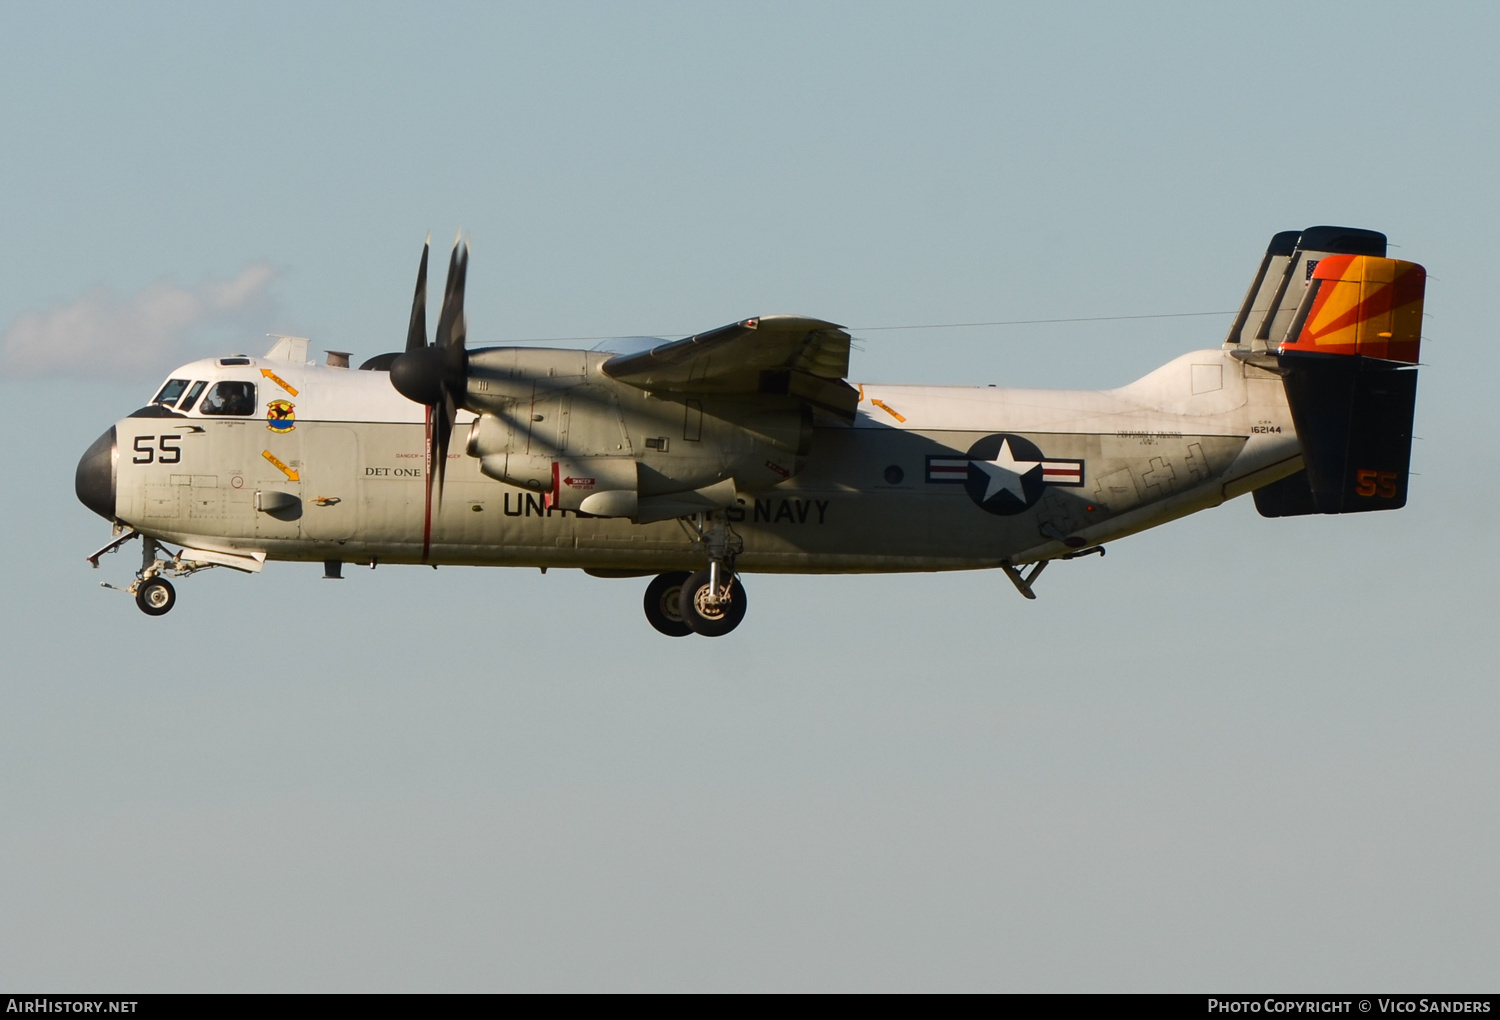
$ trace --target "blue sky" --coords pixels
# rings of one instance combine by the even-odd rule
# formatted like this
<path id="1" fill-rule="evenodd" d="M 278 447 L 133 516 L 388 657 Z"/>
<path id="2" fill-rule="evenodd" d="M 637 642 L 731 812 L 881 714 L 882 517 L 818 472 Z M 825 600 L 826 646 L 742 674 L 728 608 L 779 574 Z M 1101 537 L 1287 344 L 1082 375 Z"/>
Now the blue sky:
<path id="1" fill-rule="evenodd" d="M 10 5 L 0 12 L 0 390 L 8 446 L 0 777 L 0 985 L 46 989 L 1423 989 L 1485 986 L 1500 948 L 1494 594 L 1493 343 L 1497 15 L 1479 5 L 973 5 Z M 95 574 L 82 561 L 108 531 L 71 493 L 77 456 L 177 363 L 204 352 L 261 351 L 280 330 L 362 357 L 401 346 L 421 238 L 471 231 L 470 342 L 697 331 L 756 314 L 795 311 L 861 327 L 1234 309 L 1272 232 L 1317 222 L 1377 228 L 1431 273 L 1411 505 L 1400 513 L 1270 522 L 1242 500 L 1048 571 L 1030 604 L 995 574 L 753 579 L 747 624 L 721 642 L 660 640 L 640 618 L 640 583 L 521 571 L 388 569 L 325 583 L 311 565 L 190 580 L 171 616 L 152 621 L 96 582 L 129 577 L 121 556 Z M 1222 338 L 1229 316 L 862 334 L 855 380 L 1110 387 Z"/>

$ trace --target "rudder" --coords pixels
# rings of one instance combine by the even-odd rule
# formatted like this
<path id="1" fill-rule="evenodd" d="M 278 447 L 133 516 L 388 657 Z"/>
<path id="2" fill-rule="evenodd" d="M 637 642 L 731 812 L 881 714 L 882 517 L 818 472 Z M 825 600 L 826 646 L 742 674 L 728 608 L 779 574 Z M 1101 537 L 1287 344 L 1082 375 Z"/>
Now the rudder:
<path id="1" fill-rule="evenodd" d="M 1406 504 L 1426 273 L 1422 266 L 1371 254 L 1338 254 L 1303 260 L 1310 265 L 1308 284 L 1274 352 L 1303 454 L 1306 470 L 1256 492 L 1256 508 L 1265 516 L 1292 516 L 1310 513 L 1334 514 L 1396 509 Z"/>

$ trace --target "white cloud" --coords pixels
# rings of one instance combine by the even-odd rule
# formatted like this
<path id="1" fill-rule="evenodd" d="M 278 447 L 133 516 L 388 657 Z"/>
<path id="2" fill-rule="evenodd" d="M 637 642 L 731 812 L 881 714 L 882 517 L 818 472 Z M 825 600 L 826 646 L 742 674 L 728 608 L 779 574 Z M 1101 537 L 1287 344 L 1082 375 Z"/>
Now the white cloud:
<path id="1" fill-rule="evenodd" d="M 97 377 L 123 379 L 156 378 L 179 364 L 208 355 L 202 342 L 228 332 L 245 333 L 263 332 L 273 313 L 268 289 L 276 274 L 268 264 L 251 263 L 230 279 L 208 279 L 193 287 L 182 287 L 164 278 L 131 295 L 121 296 L 103 286 L 95 286 L 71 303 L 60 303 L 43 312 L 25 312 L 13 319 L 0 338 L 0 374 L 14 378 L 50 376 Z"/>

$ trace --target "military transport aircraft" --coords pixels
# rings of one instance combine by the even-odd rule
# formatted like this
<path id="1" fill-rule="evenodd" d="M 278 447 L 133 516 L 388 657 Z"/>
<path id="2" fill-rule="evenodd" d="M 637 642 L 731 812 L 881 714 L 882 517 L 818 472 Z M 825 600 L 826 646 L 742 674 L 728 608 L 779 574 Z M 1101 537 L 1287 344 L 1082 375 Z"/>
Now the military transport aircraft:
<path id="1" fill-rule="evenodd" d="M 501 346 L 467 350 L 463 306 L 468 245 L 455 242 L 434 342 L 427 343 L 427 247 L 423 249 L 405 350 L 374 357 L 352 371 L 347 354 L 329 351 L 325 365 L 307 361 L 308 340 L 283 336 L 264 358 L 234 355 L 176 368 L 148 405 L 112 425 L 85 453 L 75 474 L 78 499 L 114 524 L 114 539 L 88 561 L 140 537 L 143 565 L 127 589 L 147 615 L 164 615 L 176 602 L 170 581 L 215 565 L 258 573 L 267 560 L 323 561 L 326 577 L 339 578 L 344 563 L 574 567 L 602 577 L 655 576 L 645 590 L 646 618 L 662 634 L 720 636 L 736 628 L 747 608 L 743 574 L 1000 569 L 1026 598 L 1049 562 L 1104 552 L 1103 544 L 1249 493 L 1266 517 L 1398 509 L 1406 499 L 1425 273 L 1420 265 L 1386 258 L 1386 236 L 1369 230 L 1321 226 L 1274 235 L 1223 346 L 1185 354 L 1127 386 L 1099 391 L 849 384 L 850 332 L 828 321 L 791 315 L 762 315 L 679 340 L 628 338 L 583 351 Z"/>

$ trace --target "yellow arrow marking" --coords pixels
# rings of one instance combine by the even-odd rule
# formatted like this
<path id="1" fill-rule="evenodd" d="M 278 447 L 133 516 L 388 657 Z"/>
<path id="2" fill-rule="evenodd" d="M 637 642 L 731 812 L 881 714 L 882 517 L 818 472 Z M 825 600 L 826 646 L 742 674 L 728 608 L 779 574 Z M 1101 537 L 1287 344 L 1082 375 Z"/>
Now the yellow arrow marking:
<path id="1" fill-rule="evenodd" d="M 290 468 L 268 450 L 263 452 L 263 457 L 285 474 L 289 481 L 300 481 L 298 472 Z"/>
<path id="2" fill-rule="evenodd" d="M 872 404 L 882 409 L 894 417 L 900 422 L 905 422 L 906 418 L 881 400 L 872 398 Z"/>
<path id="3" fill-rule="evenodd" d="M 292 386 L 278 376 L 271 370 L 262 368 L 260 371 L 263 376 L 273 381 L 283 389 L 290 395 L 294 397 L 298 395 L 297 389 Z"/>

